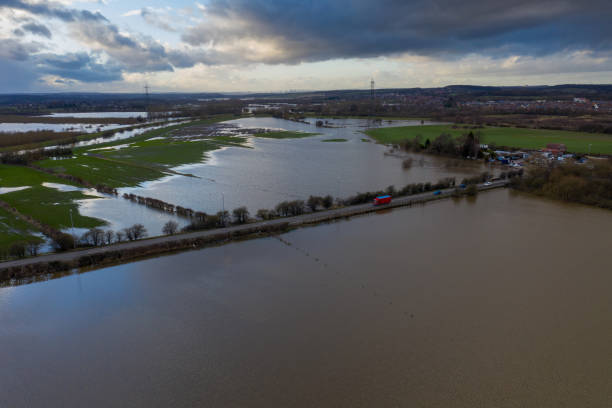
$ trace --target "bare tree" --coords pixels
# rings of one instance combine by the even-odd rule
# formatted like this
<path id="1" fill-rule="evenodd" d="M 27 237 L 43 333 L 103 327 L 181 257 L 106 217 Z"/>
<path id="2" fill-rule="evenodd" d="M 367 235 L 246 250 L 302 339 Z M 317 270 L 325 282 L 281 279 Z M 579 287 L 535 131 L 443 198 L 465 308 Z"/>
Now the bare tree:
<path id="1" fill-rule="evenodd" d="M 322 202 L 323 207 L 327 209 L 329 209 L 333 204 L 333 199 L 331 195 L 326 195 L 328 196 L 323 197 Z"/>
<path id="2" fill-rule="evenodd" d="M 9 252 L 10 256 L 17 258 L 24 258 L 26 255 L 26 244 L 23 242 L 14 242 L 9 248 Z"/>
<path id="3" fill-rule="evenodd" d="M 249 212 L 247 208 L 243 206 L 244 207 L 240 207 L 233 210 L 233 217 L 236 223 L 241 224 L 243 224 L 247 222 L 249 218 Z"/>
<path id="4" fill-rule="evenodd" d="M 93 228 L 89 230 L 89 237 L 93 245 L 96 246 L 103 244 L 104 240 L 104 232 L 102 229 L 98 228 Z"/>
<path id="5" fill-rule="evenodd" d="M 322 204 L 322 198 L 317 196 L 312 196 L 312 195 L 308 198 L 307 202 L 307 206 L 312 210 L 310 211 L 315 212 L 320 204 Z"/>
<path id="6" fill-rule="evenodd" d="M 125 238 L 125 235 L 123 231 L 116 231 L 115 234 L 115 241 L 118 243 L 123 242 Z"/>
<path id="7" fill-rule="evenodd" d="M 166 223 L 165 224 L 162 229 L 162 233 L 166 235 L 172 235 L 177 233 L 178 229 L 178 223 L 174 221 L 171 220 Z"/>
<path id="8" fill-rule="evenodd" d="M 147 234 L 146 228 L 141 224 L 135 224 L 130 227 L 124 229 L 125 234 L 128 240 L 132 241 L 137 240 L 146 236 Z"/>
<path id="9" fill-rule="evenodd" d="M 27 243 L 26 247 L 28 252 L 30 256 L 34 256 L 38 255 L 38 253 L 42 244 L 39 242 L 33 241 L 31 241 Z"/>
<path id="10" fill-rule="evenodd" d="M 271 214 L 270 210 L 266 209 L 259 209 L 256 214 L 257 218 L 264 220 L 268 220 L 270 219 L 272 214 Z"/>
<path id="11" fill-rule="evenodd" d="M 112 244 L 113 241 L 115 237 L 115 233 L 111 230 L 107 230 L 104 234 L 105 243 L 108 245 Z"/>

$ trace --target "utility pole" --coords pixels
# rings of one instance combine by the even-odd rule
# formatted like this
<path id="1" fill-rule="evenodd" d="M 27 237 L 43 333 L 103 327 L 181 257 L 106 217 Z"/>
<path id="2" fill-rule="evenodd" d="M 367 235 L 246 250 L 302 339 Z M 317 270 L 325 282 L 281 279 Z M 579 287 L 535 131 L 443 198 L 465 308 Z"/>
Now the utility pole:
<path id="1" fill-rule="evenodd" d="M 71 230 L 73 238 L 73 247 L 76 248 L 76 238 L 74 232 L 74 225 L 72 213 L 72 208 L 70 208 L 69 211 L 70 218 L 71 224 Z"/>
<path id="2" fill-rule="evenodd" d="M 144 90 L 145 88 L 146 107 L 147 119 L 150 119 L 150 113 L 149 96 L 149 92 L 150 88 L 148 85 L 148 83 L 145 83 Z"/>
<path id="3" fill-rule="evenodd" d="M 371 88 L 371 99 L 374 100 L 375 98 L 375 82 L 373 78 L 372 77 L 370 82 Z"/>
<path id="4" fill-rule="evenodd" d="M 372 76 L 370 83 L 370 88 L 371 92 L 370 97 L 371 97 L 370 110 L 370 115 L 373 116 L 374 116 L 375 106 L 375 82 Z"/>

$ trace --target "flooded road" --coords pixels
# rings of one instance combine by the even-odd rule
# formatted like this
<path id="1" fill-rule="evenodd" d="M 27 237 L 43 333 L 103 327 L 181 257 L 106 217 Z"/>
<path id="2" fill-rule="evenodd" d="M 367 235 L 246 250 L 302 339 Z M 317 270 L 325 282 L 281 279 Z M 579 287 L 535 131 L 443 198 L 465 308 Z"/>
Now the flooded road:
<path id="1" fill-rule="evenodd" d="M 480 194 L 475 200 L 443 201 L 290 232 L 279 237 L 254 240 L 143 261 L 30 285 L 0 289 L 0 407 L 75 407 L 79 406 L 338 407 L 407 406 L 449 407 L 584 406 L 611 406 L 612 318 L 610 255 L 612 212 L 537 199 L 504 190 Z"/>

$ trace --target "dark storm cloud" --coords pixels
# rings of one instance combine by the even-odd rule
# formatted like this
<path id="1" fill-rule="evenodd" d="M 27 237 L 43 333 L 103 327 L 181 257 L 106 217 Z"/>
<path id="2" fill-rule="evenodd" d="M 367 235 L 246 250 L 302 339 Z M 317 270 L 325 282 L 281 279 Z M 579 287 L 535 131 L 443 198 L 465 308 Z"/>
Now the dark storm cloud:
<path id="1" fill-rule="evenodd" d="M 17 40 L 9 38 L 10 39 L 0 39 L 0 63 L 3 60 L 23 61 L 27 60 L 32 53 L 39 51 L 41 45 L 34 43 L 21 42 Z"/>
<path id="2" fill-rule="evenodd" d="M 183 40 L 194 46 L 212 44 L 230 51 L 234 45 L 236 52 L 225 51 L 227 59 L 238 58 L 242 52 L 238 44 L 247 40 L 255 40 L 274 45 L 277 52 L 261 56 L 263 62 L 275 63 L 279 62 L 292 63 L 354 57 L 370 57 L 408 52 L 423 55 L 445 55 L 449 58 L 472 52 L 496 55 L 515 53 L 530 54 L 557 52 L 568 48 L 611 49 L 612 27 L 609 21 L 612 16 L 612 2 L 601 0 L 580 1 L 568 0 L 467 0 L 459 2 L 452 0 L 381 0 L 377 1 L 355 0 L 350 1 L 320 0 L 297 2 L 290 0 L 212 0 L 206 7 L 204 23 L 186 30 Z"/>
<path id="3" fill-rule="evenodd" d="M 84 53 L 72 53 L 63 55 L 49 54 L 39 54 L 34 59 L 36 63 L 37 71 L 43 74 L 55 75 L 64 79 L 73 80 L 77 80 L 83 82 L 106 82 L 118 80 L 122 79 L 122 72 L 121 67 L 112 63 L 103 64 L 96 61 L 90 54 Z"/>
<path id="4" fill-rule="evenodd" d="M 21 26 L 21 30 L 25 32 L 28 32 L 32 34 L 42 36 L 47 38 L 51 38 L 52 36 L 51 32 L 45 25 L 34 22 L 30 22 Z"/>
<path id="5" fill-rule="evenodd" d="M 0 8 L 5 8 L 16 9 L 28 12 L 32 14 L 56 18 L 65 22 L 82 21 L 104 21 L 107 19 L 98 12 L 92 12 L 85 10 L 80 10 L 67 8 L 57 3 L 44 1 L 42 2 L 32 2 L 20 0 L 0 0 Z"/>

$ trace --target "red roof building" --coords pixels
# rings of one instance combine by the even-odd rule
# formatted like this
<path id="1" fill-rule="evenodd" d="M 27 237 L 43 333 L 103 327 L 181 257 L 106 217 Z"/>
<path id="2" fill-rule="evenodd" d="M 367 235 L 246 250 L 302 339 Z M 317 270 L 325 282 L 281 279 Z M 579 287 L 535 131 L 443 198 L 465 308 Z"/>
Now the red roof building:
<path id="1" fill-rule="evenodd" d="M 563 144 L 551 143 L 552 144 L 547 144 L 545 149 L 542 149 L 546 152 L 552 153 L 552 154 L 556 155 L 565 154 L 567 149 L 565 145 Z"/>

